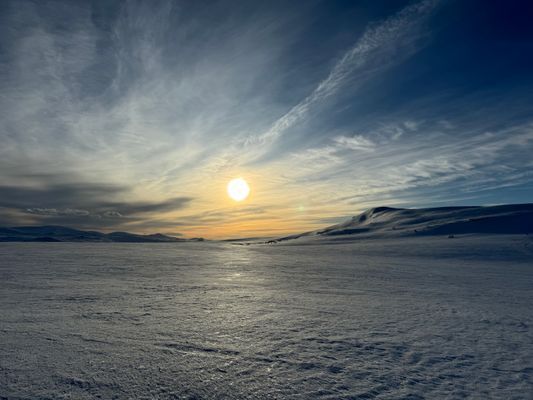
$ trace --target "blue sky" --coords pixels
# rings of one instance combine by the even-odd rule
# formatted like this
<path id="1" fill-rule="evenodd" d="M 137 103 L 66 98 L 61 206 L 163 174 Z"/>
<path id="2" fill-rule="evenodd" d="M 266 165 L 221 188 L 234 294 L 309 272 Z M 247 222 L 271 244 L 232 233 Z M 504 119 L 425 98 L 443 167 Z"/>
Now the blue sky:
<path id="1" fill-rule="evenodd" d="M 533 119 L 531 111 L 533 80 L 533 5 L 526 1 L 319 1 L 285 2 L 217 1 L 2 1 L 0 8 L 0 225 L 59 224 L 91 229 L 178 233 L 190 236 L 222 237 L 279 234 L 320 227 L 373 206 L 417 207 L 531 202 L 533 191 Z M 251 197 L 236 205 L 225 194 L 225 184 L 234 177 L 244 177 L 251 185 Z"/>

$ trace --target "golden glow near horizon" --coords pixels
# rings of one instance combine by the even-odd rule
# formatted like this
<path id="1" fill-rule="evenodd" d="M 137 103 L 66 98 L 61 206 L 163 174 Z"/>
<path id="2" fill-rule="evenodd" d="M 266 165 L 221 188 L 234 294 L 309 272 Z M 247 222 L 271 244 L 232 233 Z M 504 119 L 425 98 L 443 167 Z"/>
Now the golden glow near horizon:
<path id="1" fill-rule="evenodd" d="M 227 192 L 230 197 L 234 200 L 238 202 L 245 200 L 248 196 L 250 192 L 249 186 L 245 180 L 241 178 L 237 178 L 230 181 L 227 186 Z"/>

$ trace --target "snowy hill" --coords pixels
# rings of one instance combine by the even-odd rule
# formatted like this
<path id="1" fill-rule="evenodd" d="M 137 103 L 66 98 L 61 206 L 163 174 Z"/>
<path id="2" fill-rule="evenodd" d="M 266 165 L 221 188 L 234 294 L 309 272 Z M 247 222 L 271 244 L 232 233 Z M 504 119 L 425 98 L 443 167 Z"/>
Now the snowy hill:
<path id="1" fill-rule="evenodd" d="M 452 236 L 460 234 L 526 234 L 533 233 L 533 204 L 519 204 L 515 205 L 458 207 L 450 207 L 419 209 L 405 209 L 385 207 L 373 208 L 340 224 L 335 225 L 319 230 L 289 236 L 270 241 L 270 243 L 306 237 L 354 236 L 361 237 L 399 237 L 419 235 L 447 235 Z"/>

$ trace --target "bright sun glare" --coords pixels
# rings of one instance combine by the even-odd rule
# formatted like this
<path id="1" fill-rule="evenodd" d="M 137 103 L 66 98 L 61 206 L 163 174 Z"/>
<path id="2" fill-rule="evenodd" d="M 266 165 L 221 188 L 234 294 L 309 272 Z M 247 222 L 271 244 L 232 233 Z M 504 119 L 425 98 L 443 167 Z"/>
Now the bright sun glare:
<path id="1" fill-rule="evenodd" d="M 241 201 L 247 198 L 249 194 L 250 189 L 247 183 L 244 179 L 240 178 L 235 178 L 237 179 L 233 179 L 228 183 L 227 188 L 228 195 L 235 201 Z"/>

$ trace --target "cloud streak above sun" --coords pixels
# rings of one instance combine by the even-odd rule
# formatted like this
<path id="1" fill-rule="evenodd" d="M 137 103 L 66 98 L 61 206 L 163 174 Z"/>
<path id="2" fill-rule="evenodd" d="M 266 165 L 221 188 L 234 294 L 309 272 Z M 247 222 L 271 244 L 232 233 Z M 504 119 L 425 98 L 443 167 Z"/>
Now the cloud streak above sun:
<path id="1" fill-rule="evenodd" d="M 351 77 L 351 82 L 349 83 L 352 88 L 360 81 L 368 80 L 369 75 L 377 73 L 382 69 L 414 51 L 416 47 L 415 41 L 420 37 L 421 24 L 437 4 L 437 0 L 428 0 L 413 4 L 403 9 L 396 15 L 372 27 L 368 28 L 350 49 L 336 63 L 325 79 L 319 83 L 309 96 L 292 108 L 274 123 L 272 127 L 258 138 L 259 142 L 274 140 L 308 114 L 313 105 L 332 96 L 344 86 Z"/>
<path id="2" fill-rule="evenodd" d="M 471 5 L 433 1 L 369 2 L 276 2 L 214 1 L 202 4 L 182 1 L 69 1 L 37 2 L 23 0 L 2 2 L 0 12 L 0 225 L 60 224 L 90 229 L 123 230 L 144 233 L 159 231 L 212 238 L 280 234 L 316 228 L 369 207 L 381 205 L 422 206 L 457 204 L 487 204 L 528 201 L 533 191 L 532 173 L 533 127 L 529 106 L 532 37 L 515 27 L 503 38 L 499 6 L 478 2 L 483 12 L 472 12 Z M 242 177 L 251 185 L 250 197 L 238 204 L 227 197 L 226 186 L 234 177 Z"/>

